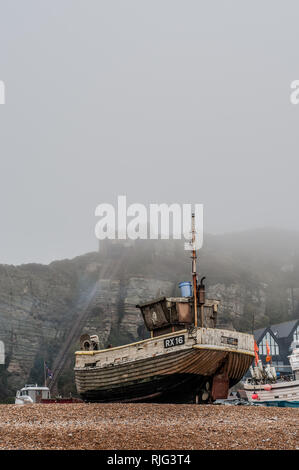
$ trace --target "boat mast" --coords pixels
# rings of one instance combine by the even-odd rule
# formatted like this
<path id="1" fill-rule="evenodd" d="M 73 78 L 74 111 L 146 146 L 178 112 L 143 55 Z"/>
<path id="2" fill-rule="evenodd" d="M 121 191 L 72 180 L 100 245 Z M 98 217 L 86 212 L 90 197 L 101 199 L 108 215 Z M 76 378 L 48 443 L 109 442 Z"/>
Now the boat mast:
<path id="1" fill-rule="evenodd" d="M 197 257 L 195 247 L 195 215 L 196 214 L 192 213 L 192 273 L 193 285 L 194 305 L 194 324 L 196 328 L 198 324 L 197 305 L 197 280 L 196 265 L 196 261 Z"/>
<path id="2" fill-rule="evenodd" d="M 45 360 L 43 361 L 44 365 L 44 385 L 46 388 L 47 384 L 46 371 L 46 367 Z"/>

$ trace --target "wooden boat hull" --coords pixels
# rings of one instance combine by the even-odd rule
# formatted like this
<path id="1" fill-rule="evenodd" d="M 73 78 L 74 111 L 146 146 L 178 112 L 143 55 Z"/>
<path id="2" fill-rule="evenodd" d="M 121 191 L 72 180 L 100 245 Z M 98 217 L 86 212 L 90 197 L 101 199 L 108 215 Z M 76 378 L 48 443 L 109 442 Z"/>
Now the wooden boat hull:
<path id="1" fill-rule="evenodd" d="M 92 355 L 81 352 L 76 353 L 75 381 L 78 393 L 85 401 L 108 402 L 130 401 L 183 402 L 194 401 L 196 394 L 200 402 L 205 402 L 210 399 L 214 376 L 225 366 L 225 371 L 230 387 L 240 381 L 252 363 L 253 355 L 253 344 L 248 335 L 229 331 L 206 329 L 199 329 L 191 334 L 185 330 L 118 348 L 100 351 L 92 351 Z M 224 338 L 228 334 L 239 341 L 246 343 L 247 350 L 229 347 L 220 343 L 221 333 Z M 165 340 L 184 336 L 184 342 L 170 348 L 165 348 Z"/>

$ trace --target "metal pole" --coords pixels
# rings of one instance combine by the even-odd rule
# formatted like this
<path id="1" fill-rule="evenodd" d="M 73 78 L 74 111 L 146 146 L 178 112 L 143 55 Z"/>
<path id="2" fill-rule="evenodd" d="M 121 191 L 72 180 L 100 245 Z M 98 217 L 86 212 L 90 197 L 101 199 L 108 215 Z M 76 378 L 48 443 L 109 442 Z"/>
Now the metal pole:
<path id="1" fill-rule="evenodd" d="M 46 376 L 46 371 L 45 360 L 44 363 L 44 384 L 45 388 L 47 385 L 46 381 L 47 383 Z"/>
<path id="2" fill-rule="evenodd" d="M 200 306 L 201 318 L 201 325 L 203 328 L 204 324 L 204 306 L 202 305 Z"/>
<path id="3" fill-rule="evenodd" d="M 193 284 L 194 304 L 194 324 L 196 328 L 198 324 L 197 305 L 197 283 L 196 264 L 196 260 L 195 239 L 195 215 L 196 214 L 192 213 L 192 248 L 193 246 L 192 255 L 192 270 Z"/>

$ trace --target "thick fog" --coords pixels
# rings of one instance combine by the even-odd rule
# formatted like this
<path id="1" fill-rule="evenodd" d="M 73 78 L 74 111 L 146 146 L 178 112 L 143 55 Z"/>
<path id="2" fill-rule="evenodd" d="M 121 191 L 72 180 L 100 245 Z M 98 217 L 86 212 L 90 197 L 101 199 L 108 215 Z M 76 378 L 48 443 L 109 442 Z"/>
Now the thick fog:
<path id="1" fill-rule="evenodd" d="M 96 223 L 95 210 L 99 203 L 116 204 L 117 195 L 126 195 L 128 203 L 194 203 L 204 203 L 204 231 L 210 233 L 221 233 L 269 226 L 284 229 L 298 229 L 299 107 L 290 102 L 291 82 L 299 78 L 298 39 L 299 4 L 295 1 L 210 1 L 53 0 L 45 2 L 38 0 L 0 0 L 0 78 L 5 84 L 5 104 L 0 105 L 0 202 L 1 206 L 0 263 L 49 262 L 57 258 L 71 257 L 97 249 L 98 243 L 94 233 Z"/>

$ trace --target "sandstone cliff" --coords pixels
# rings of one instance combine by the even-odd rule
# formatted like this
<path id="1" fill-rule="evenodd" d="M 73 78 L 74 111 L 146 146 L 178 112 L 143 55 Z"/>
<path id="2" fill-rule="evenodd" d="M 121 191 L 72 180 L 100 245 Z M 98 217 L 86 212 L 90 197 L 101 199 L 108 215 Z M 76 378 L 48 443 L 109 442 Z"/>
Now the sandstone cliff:
<path id="1" fill-rule="evenodd" d="M 43 361 L 52 366 L 69 334 L 71 327 L 86 306 L 91 305 L 77 337 L 72 340 L 64 370 L 59 381 L 59 388 L 64 394 L 74 390 L 72 369 L 73 365 L 73 353 L 78 347 L 79 335 L 85 332 L 99 335 L 101 346 L 124 344 L 147 336 L 139 311 L 135 308 L 136 304 L 158 296 L 178 294 L 178 282 L 190 279 L 190 254 L 183 250 L 181 242 L 155 242 L 137 243 L 130 247 L 107 244 L 97 253 L 90 253 L 71 260 L 56 261 L 48 265 L 29 264 L 20 266 L 0 265 L 0 340 L 4 341 L 6 358 L 5 366 L 0 366 L 0 399 L 4 400 L 14 396 L 16 390 L 29 382 L 43 383 Z M 218 237 L 209 237 L 199 258 L 200 274 L 206 275 L 207 297 L 220 300 L 219 325 L 250 332 L 255 328 L 274 322 L 298 316 L 299 264 L 293 250 L 298 238 L 293 239 L 293 245 L 281 250 L 257 253 L 257 247 L 246 244 L 221 241 Z"/>

